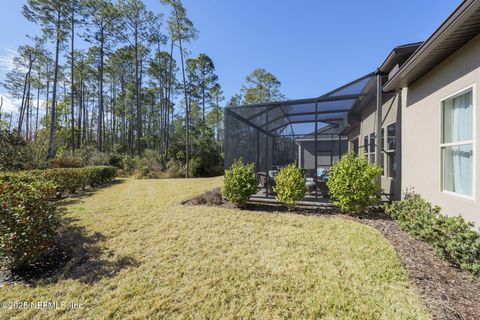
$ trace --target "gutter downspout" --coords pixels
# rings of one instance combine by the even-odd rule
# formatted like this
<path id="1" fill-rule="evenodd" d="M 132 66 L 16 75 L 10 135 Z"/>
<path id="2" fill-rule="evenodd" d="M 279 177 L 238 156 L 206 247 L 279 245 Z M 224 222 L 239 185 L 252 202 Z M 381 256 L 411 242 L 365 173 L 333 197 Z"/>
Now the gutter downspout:
<path id="1" fill-rule="evenodd" d="M 376 113 L 375 117 L 376 121 L 375 128 L 375 135 L 376 139 L 375 144 L 376 148 L 375 149 L 375 163 L 381 167 L 384 165 L 381 162 L 383 149 L 382 140 L 382 77 L 383 73 L 377 68 L 376 75 L 377 84 L 376 82 L 377 89 L 376 92 Z"/>

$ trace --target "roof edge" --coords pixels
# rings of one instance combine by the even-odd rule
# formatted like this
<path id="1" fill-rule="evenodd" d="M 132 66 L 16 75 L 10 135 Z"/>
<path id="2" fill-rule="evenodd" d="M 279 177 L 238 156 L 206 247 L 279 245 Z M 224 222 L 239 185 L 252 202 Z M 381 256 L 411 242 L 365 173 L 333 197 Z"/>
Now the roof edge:
<path id="1" fill-rule="evenodd" d="M 384 90 L 388 91 L 400 88 L 400 80 L 410 71 L 415 67 L 417 61 L 425 56 L 429 53 L 429 49 L 433 47 L 446 32 L 450 30 L 453 25 L 461 18 L 463 14 L 473 7 L 476 3 L 478 4 L 477 0 L 464 0 L 430 36 L 410 57 L 393 77 L 385 83 Z"/>

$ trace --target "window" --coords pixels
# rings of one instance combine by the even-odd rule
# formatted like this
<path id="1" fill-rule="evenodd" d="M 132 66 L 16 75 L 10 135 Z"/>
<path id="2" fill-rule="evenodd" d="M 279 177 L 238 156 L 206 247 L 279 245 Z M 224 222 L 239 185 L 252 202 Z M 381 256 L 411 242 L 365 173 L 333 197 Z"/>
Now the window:
<path id="1" fill-rule="evenodd" d="M 369 163 L 375 163 L 375 135 L 376 134 L 372 133 L 369 135 L 364 136 L 364 153 Z"/>
<path id="2" fill-rule="evenodd" d="M 359 153 L 359 140 L 360 139 L 356 138 L 351 142 L 351 150 L 354 154 L 358 155 Z"/>
<path id="3" fill-rule="evenodd" d="M 375 134 L 373 133 L 371 133 L 369 137 L 369 153 L 368 157 L 369 163 L 375 163 Z"/>
<path id="4" fill-rule="evenodd" d="M 397 165 L 396 160 L 396 151 L 395 153 L 396 145 L 396 127 L 395 123 L 392 124 L 386 127 L 387 131 L 385 150 L 387 161 L 387 168 L 386 172 L 388 177 L 392 178 L 396 177 L 396 169 Z"/>
<path id="5" fill-rule="evenodd" d="M 382 140 L 380 145 L 384 147 L 380 150 L 380 155 L 381 157 L 380 162 L 380 166 L 382 169 L 382 176 L 385 176 L 385 162 L 384 151 L 385 141 L 384 128 L 382 128 L 381 133 Z"/>
<path id="6" fill-rule="evenodd" d="M 473 195 L 473 120 L 472 89 L 469 89 L 442 101 L 442 138 L 441 143 L 442 165 L 442 190 L 470 197 L 474 196 Z"/>

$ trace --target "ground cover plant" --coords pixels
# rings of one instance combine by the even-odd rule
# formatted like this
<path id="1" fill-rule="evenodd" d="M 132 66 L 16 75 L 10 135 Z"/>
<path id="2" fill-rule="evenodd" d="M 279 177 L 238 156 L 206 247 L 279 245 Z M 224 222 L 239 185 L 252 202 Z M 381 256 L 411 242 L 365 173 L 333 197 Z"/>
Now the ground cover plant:
<path id="1" fill-rule="evenodd" d="M 67 243 L 76 244 L 74 256 L 58 274 L 47 281 L 41 281 L 32 286 L 21 284 L 1 287 L 0 301 L 45 301 L 74 302 L 80 304 L 81 308 L 69 310 L 0 310 L 0 318 L 32 319 L 40 316 L 44 319 L 161 318 L 179 318 L 250 319 L 281 318 L 297 319 L 314 318 L 339 319 L 429 319 L 428 315 L 391 245 L 373 228 L 343 219 L 311 217 L 286 213 L 281 214 L 214 207 L 199 206 L 194 208 L 180 204 L 182 200 L 222 185 L 222 178 L 150 180 L 125 179 L 107 188 L 99 189 L 91 196 L 65 200 L 65 218 L 71 220 L 71 231 L 65 234 Z"/>
<path id="2" fill-rule="evenodd" d="M 399 222 L 401 228 L 409 232 L 415 237 L 423 240 L 431 244 L 438 255 L 456 264 L 465 270 L 471 271 L 475 274 L 480 275 L 480 233 L 472 229 L 474 225 L 465 221 L 462 216 L 448 217 L 441 213 L 441 208 L 437 206 L 433 206 L 418 195 L 413 193 L 408 192 L 403 200 L 384 205 L 386 213 Z"/>

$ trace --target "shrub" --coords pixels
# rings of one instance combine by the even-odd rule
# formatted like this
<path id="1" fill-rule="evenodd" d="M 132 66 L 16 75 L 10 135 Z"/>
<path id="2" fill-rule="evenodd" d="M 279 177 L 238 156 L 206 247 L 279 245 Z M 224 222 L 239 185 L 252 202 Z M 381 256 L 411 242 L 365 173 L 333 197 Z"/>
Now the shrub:
<path id="1" fill-rule="evenodd" d="M 114 166 L 118 168 L 121 168 L 122 166 L 122 160 L 123 158 L 121 154 L 113 153 L 109 153 L 111 154 L 108 154 L 109 159 L 108 160 L 108 165 L 110 166 Z"/>
<path id="2" fill-rule="evenodd" d="M 135 169 L 135 158 L 129 155 L 125 155 L 122 159 L 121 164 L 122 169 L 128 174 L 133 174 L 133 173 Z"/>
<path id="3" fill-rule="evenodd" d="M 162 159 L 159 153 L 153 150 L 146 149 L 144 153 L 143 157 L 136 159 L 135 164 L 135 177 L 142 179 L 151 179 L 160 178 L 164 170 L 164 166 L 162 164 Z"/>
<path id="4" fill-rule="evenodd" d="M 95 166 L 93 167 L 87 167 L 83 168 L 82 173 L 86 178 L 85 182 L 85 186 L 95 186 L 103 184 L 111 181 L 115 179 L 117 168 L 110 166 Z"/>
<path id="5" fill-rule="evenodd" d="M 168 178 L 175 178 L 184 177 L 185 175 L 185 168 L 181 160 L 176 160 L 178 159 L 171 158 L 167 163 L 165 176 Z"/>
<path id="6" fill-rule="evenodd" d="M 109 163 L 109 157 L 107 154 L 97 151 L 95 147 L 90 146 L 86 146 L 86 147 L 82 149 L 79 151 L 79 155 L 82 160 L 82 164 L 85 166 L 99 166 L 108 165 Z"/>
<path id="7" fill-rule="evenodd" d="M 305 195 L 305 180 L 300 169 L 295 162 L 286 167 L 282 168 L 278 173 L 275 178 L 275 185 L 273 189 L 276 194 L 276 200 L 291 209 L 295 206 L 297 202 L 303 199 Z"/>
<path id="8" fill-rule="evenodd" d="M 33 155 L 31 146 L 20 135 L 15 132 L 9 132 L 6 130 L 0 130 L 0 171 L 10 171 L 30 169 L 34 166 Z"/>
<path id="9" fill-rule="evenodd" d="M 64 157 L 60 158 L 54 159 L 50 161 L 50 167 L 53 168 L 77 168 L 82 167 L 82 160 L 81 158 L 71 157 Z"/>
<path id="10" fill-rule="evenodd" d="M 480 233 L 472 230 L 473 224 L 465 221 L 462 216 L 448 217 L 441 214 L 441 209 L 437 206 L 433 206 L 418 195 L 413 193 L 407 193 L 403 200 L 384 205 L 385 212 L 399 222 L 400 227 L 414 236 L 429 243 L 434 247 L 436 254 L 451 262 L 459 265 L 462 269 L 470 271 L 478 275 L 480 274 Z"/>
<path id="11" fill-rule="evenodd" d="M 332 201 L 343 213 L 357 213 L 379 202 L 381 189 L 378 179 L 383 169 L 374 164 L 369 164 L 365 158 L 357 156 L 352 153 L 347 153 L 331 168 L 327 184 L 329 190 L 329 194 Z"/>
<path id="12" fill-rule="evenodd" d="M 237 205 L 243 206 L 252 195 L 256 193 L 258 185 L 255 172 L 255 167 L 254 163 L 246 164 L 243 163 L 242 159 L 238 159 L 232 164 L 230 168 L 225 171 L 224 184 L 224 194 L 227 200 Z"/>
<path id="13" fill-rule="evenodd" d="M 100 166 L 95 167 L 71 168 L 63 168 L 40 170 L 34 170 L 9 173 L 3 173 L 0 178 L 0 181 L 14 181 L 33 182 L 39 180 L 49 181 L 52 182 L 58 195 L 59 195 L 67 191 L 73 193 L 87 186 L 95 186 L 112 180 L 116 175 L 116 167 Z"/>
<path id="14" fill-rule="evenodd" d="M 407 193 L 402 201 L 397 201 L 384 205 L 385 211 L 393 218 L 398 221 L 399 224 L 402 229 L 409 232 L 415 237 L 428 241 L 428 242 L 433 241 L 434 236 L 433 231 L 433 227 L 435 218 L 440 212 L 440 208 L 436 206 L 433 206 L 418 195 L 413 193 Z"/>
<path id="15" fill-rule="evenodd" d="M 38 179 L 27 183 L 18 179 L 13 178 L 9 181 L 0 182 L 0 234 L 0 266 L 15 270 L 30 266 L 36 262 L 47 252 L 51 249 L 58 235 L 59 221 L 55 207 L 50 201 L 54 192 L 54 183 Z"/>
<path id="16" fill-rule="evenodd" d="M 57 191 L 62 193 L 67 191 L 73 193 L 85 186 L 85 178 L 83 174 L 84 170 L 76 168 L 61 168 L 57 169 L 43 170 L 40 171 L 44 176 L 47 180 L 51 181 L 57 186 Z"/>

